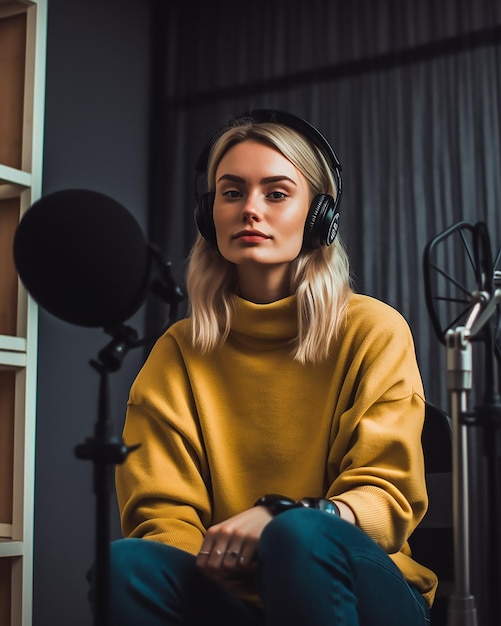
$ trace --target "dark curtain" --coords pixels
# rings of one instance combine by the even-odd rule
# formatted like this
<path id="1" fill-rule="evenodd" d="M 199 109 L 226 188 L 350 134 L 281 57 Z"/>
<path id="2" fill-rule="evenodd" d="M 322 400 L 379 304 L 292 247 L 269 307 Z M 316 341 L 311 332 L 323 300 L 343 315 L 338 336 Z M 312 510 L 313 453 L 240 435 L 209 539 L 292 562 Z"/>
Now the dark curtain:
<path id="1" fill-rule="evenodd" d="M 153 138 L 151 239 L 159 244 L 173 264 L 177 279 L 183 283 L 186 258 L 195 234 L 193 216 L 196 157 L 213 132 L 230 117 L 251 107 L 268 106 L 290 110 L 316 124 L 332 143 L 343 165 L 343 189 L 341 233 L 350 253 L 355 289 L 389 302 L 407 318 L 413 332 L 428 399 L 444 407 L 448 406 L 444 350 L 432 329 L 424 298 L 422 259 L 425 243 L 458 221 L 486 221 L 494 250 L 501 240 L 501 152 L 499 112 L 501 105 L 501 3 L 490 0 L 380 0 L 376 3 L 365 0 L 256 1 L 244 8 L 225 1 L 200 3 L 187 1 L 182 3 L 157 3 L 154 23 L 156 31 L 154 57 L 156 61 Z"/>
<path id="2" fill-rule="evenodd" d="M 403 313 L 412 330 L 428 400 L 448 409 L 445 349 L 433 329 L 425 301 L 423 255 L 427 243 L 449 227 L 460 222 L 485 222 L 495 256 L 501 241 L 501 139 L 499 113 L 501 109 L 501 2 L 494 0 L 304 0 L 255 0 L 251 3 L 186 1 L 171 3 L 154 1 L 153 91 L 150 238 L 164 250 L 182 286 L 187 256 L 195 236 L 194 211 L 195 162 L 206 141 L 227 119 L 251 107 L 267 106 L 285 109 L 309 119 L 330 140 L 342 163 L 344 191 L 341 207 L 341 234 L 350 253 L 355 289 L 384 300 Z M 445 255 L 452 277 L 465 261 L 456 254 Z M 160 306 L 149 308 L 149 324 L 158 327 L 163 313 Z"/>

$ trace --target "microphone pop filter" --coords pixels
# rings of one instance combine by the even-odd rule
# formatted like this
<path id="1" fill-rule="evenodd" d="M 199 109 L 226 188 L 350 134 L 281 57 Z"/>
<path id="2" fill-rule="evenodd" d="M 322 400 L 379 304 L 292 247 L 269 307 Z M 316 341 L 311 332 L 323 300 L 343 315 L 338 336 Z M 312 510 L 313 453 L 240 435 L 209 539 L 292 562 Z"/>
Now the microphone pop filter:
<path id="1" fill-rule="evenodd" d="M 27 210 L 17 228 L 14 238 L 14 261 L 20 278 L 29 293 L 40 306 L 63 321 L 82 326 L 109 328 L 126 320 L 137 311 L 145 299 L 148 287 L 151 262 L 150 251 L 138 222 L 122 205 L 105 195 L 89 190 L 74 189 L 55 192 L 40 199 Z"/>

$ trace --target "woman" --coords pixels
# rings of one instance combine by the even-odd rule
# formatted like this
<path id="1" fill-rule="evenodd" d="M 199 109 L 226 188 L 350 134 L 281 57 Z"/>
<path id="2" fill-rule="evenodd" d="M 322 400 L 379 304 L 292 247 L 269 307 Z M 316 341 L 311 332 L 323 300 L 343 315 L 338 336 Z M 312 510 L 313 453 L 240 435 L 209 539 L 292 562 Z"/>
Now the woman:
<path id="1" fill-rule="evenodd" d="M 201 158 L 211 190 L 200 199 L 196 217 L 200 232 L 191 254 L 187 281 L 191 308 L 189 317 L 173 325 L 158 341 L 132 387 L 124 431 L 125 441 L 142 444 L 117 471 L 117 492 L 125 538 L 111 544 L 111 607 L 114 624 L 168 625 L 172 624 L 287 625 L 414 626 L 426 624 L 437 583 L 434 573 L 412 560 L 406 541 L 426 512 L 427 500 L 420 438 L 424 415 L 423 391 L 410 331 L 402 317 L 388 305 L 350 290 L 348 258 L 337 235 L 340 166 L 325 138 L 307 122 L 283 112 L 263 110 L 236 119 L 213 138 Z"/>

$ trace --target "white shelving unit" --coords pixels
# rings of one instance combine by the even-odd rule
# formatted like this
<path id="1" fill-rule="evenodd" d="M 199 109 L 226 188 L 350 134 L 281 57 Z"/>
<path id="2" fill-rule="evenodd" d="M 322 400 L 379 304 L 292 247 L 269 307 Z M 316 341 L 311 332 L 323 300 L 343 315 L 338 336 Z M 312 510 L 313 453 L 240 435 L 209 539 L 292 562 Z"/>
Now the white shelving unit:
<path id="1" fill-rule="evenodd" d="M 38 308 L 19 283 L 12 256 L 12 244 L 17 226 L 24 212 L 41 195 L 47 17 L 47 0 L 0 0 L 0 625 L 5 626 L 29 626 L 32 622 L 33 550 L 37 346 Z"/>

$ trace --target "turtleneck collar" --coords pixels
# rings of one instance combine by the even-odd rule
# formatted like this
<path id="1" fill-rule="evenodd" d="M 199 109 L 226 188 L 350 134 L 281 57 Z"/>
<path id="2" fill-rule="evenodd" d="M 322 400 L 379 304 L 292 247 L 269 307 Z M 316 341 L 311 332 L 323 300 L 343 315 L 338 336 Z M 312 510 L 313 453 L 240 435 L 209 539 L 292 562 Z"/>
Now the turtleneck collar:
<path id="1" fill-rule="evenodd" d="M 268 304 L 256 304 L 234 295 L 234 313 L 231 328 L 231 333 L 237 333 L 253 340 L 273 340 L 290 341 L 297 337 L 297 302 L 296 294 Z"/>

